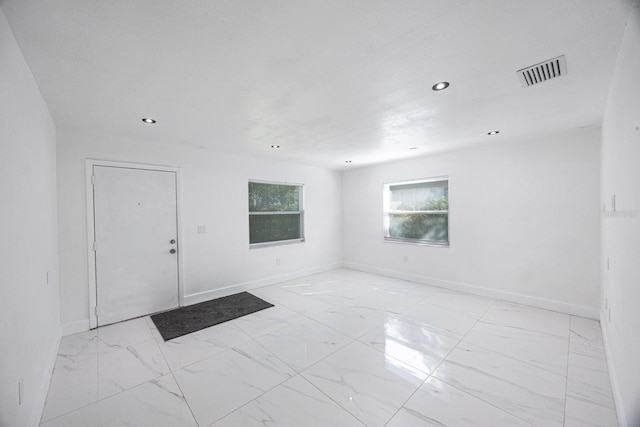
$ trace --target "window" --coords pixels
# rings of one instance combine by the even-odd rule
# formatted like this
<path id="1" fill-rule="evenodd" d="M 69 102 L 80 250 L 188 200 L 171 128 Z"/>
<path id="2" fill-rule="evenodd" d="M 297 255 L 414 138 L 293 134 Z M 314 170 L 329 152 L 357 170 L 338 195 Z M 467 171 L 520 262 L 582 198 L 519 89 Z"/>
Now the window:
<path id="1" fill-rule="evenodd" d="M 270 243 L 280 243 L 296 241 L 304 241 L 303 218 L 303 186 L 294 184 L 272 183 L 250 181 L 248 187 L 250 245 L 256 245 Z"/>
<path id="2" fill-rule="evenodd" d="M 427 179 L 385 184 L 384 189 L 384 222 L 385 240 L 445 246 L 449 246 L 449 224 L 448 177 Z"/>

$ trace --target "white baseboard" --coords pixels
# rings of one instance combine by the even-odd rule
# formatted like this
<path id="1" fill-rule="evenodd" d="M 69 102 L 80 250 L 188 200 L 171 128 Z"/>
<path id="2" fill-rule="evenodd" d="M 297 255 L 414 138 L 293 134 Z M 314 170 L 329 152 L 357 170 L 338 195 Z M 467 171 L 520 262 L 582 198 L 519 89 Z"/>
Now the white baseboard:
<path id="1" fill-rule="evenodd" d="M 287 281 L 340 268 L 344 266 L 342 262 L 338 262 L 312 268 L 274 276 L 270 276 L 259 280 L 245 282 L 203 292 L 185 296 L 183 301 L 185 306 L 191 305 L 209 300 L 226 296 L 236 293 L 246 291 Z"/>
<path id="2" fill-rule="evenodd" d="M 285 274 L 273 276 L 254 281 L 246 282 L 185 296 L 183 300 L 184 306 L 192 305 L 198 303 L 244 291 L 250 290 L 294 279 L 328 271 L 343 267 L 343 262 L 337 262 L 304 270 L 297 271 Z M 67 323 L 61 326 L 60 330 L 61 336 L 66 336 L 90 330 L 90 323 L 89 319 L 76 321 Z"/>
<path id="3" fill-rule="evenodd" d="M 46 400 L 59 348 L 61 336 L 59 334 L 49 351 L 46 366 L 41 380 L 40 385 L 35 397 L 34 403 L 28 425 L 31 427 L 38 427 L 40 423 Z"/>
<path id="4" fill-rule="evenodd" d="M 393 270 L 389 270 L 350 262 L 345 262 L 344 267 L 352 269 L 400 279 L 443 288 L 517 303 L 587 318 L 599 320 L 599 310 L 595 308 L 572 304 L 525 295 L 471 285 L 463 283 L 448 281 L 420 275 Z"/>
<path id="5" fill-rule="evenodd" d="M 618 380 L 610 350 L 610 347 L 606 323 L 601 320 L 600 322 L 603 338 L 605 352 L 607 364 L 611 385 L 619 426 L 623 427 L 627 427 L 628 425 L 620 391 Z M 606 318 L 604 312 L 601 312 L 601 319 Z"/>
<path id="6" fill-rule="evenodd" d="M 84 320 L 81 320 L 68 323 L 61 326 L 60 331 L 60 336 L 66 336 L 71 335 L 76 333 L 88 331 L 90 328 L 89 318 Z"/>

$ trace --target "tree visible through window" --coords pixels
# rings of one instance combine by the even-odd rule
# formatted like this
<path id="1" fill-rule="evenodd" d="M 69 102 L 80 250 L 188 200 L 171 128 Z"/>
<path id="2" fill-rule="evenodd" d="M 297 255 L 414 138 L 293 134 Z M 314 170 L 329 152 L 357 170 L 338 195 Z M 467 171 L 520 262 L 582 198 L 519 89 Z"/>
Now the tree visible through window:
<path id="1" fill-rule="evenodd" d="M 250 181 L 248 185 L 250 244 L 255 244 L 273 242 L 281 242 L 295 240 L 304 241 L 302 198 L 302 185 L 256 182 Z"/>
<path id="2" fill-rule="evenodd" d="M 445 246 L 449 246 L 449 205 L 448 178 L 437 178 L 439 179 L 420 180 L 388 184 L 385 185 L 384 215 L 385 219 L 385 239 L 392 241 L 405 241 L 409 242 L 433 244 Z"/>

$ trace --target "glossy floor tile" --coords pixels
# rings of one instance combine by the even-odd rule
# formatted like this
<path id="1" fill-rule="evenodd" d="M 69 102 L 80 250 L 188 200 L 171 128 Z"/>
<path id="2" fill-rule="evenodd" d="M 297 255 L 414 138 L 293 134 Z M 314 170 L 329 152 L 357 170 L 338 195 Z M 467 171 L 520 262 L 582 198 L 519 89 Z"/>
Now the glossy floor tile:
<path id="1" fill-rule="evenodd" d="M 50 389 L 42 416 L 43 421 L 49 420 L 105 398 L 119 393 L 169 373 L 169 368 L 155 340 L 152 339 L 126 348 L 104 354 L 97 354 L 92 357 L 84 358 L 77 362 L 55 367 L 51 382 Z"/>
<path id="2" fill-rule="evenodd" d="M 569 338 L 569 328 L 571 316 L 561 313 L 518 304 L 501 301 L 495 301 L 482 317 L 482 321 L 486 323 L 540 332 L 548 334 L 561 336 L 565 338 Z"/>
<path id="3" fill-rule="evenodd" d="M 292 325 L 284 327 L 256 339 L 258 342 L 275 354 L 292 368 L 299 372 L 316 363 L 350 342 L 351 338 L 312 319 L 304 319 Z"/>
<path id="4" fill-rule="evenodd" d="M 426 303 L 420 303 L 403 312 L 403 316 L 419 322 L 427 327 L 437 334 L 460 338 L 464 337 L 478 321 L 475 317 L 466 313 L 456 312 L 444 307 L 433 305 Z"/>
<path id="5" fill-rule="evenodd" d="M 93 330 L 65 337 L 61 339 L 56 366 L 72 363 L 97 354 L 104 354 L 126 348 L 130 346 L 153 338 L 149 329 L 147 321 L 142 318 L 98 328 Z"/>
<path id="6" fill-rule="evenodd" d="M 259 344 L 252 341 L 174 372 L 175 377 L 199 425 L 207 426 L 249 402 L 274 387 L 290 378 L 295 373 L 287 365 Z"/>
<path id="7" fill-rule="evenodd" d="M 234 320 L 230 322 L 235 325 L 249 336 L 257 338 L 266 334 L 272 332 L 285 326 L 289 326 L 295 324 L 304 318 L 304 316 L 284 306 L 274 306 L 267 310 L 262 310 Z"/>
<path id="8" fill-rule="evenodd" d="M 616 425 L 616 413 L 611 388 L 603 341 L 598 321 L 573 317 L 571 321 L 568 376 L 567 385 L 567 398 L 565 416 L 565 426 L 605 426 Z"/>
<path id="9" fill-rule="evenodd" d="M 306 380 L 298 375 L 274 388 L 231 414 L 214 425 L 218 427 L 249 427 L 270 425 L 292 427 L 324 427 L 328 426 L 343 427 L 363 427 L 364 425 Z"/>
<path id="10" fill-rule="evenodd" d="M 403 406 L 386 426 L 393 427 L 448 426 L 472 427 L 493 426 L 497 427 L 508 426 L 532 426 L 535 425 L 512 415 L 461 390 L 451 386 L 431 376 L 423 385 Z"/>
<path id="11" fill-rule="evenodd" d="M 561 375 L 566 375 L 568 359 L 568 339 L 564 336 L 554 335 L 518 327 L 492 324 L 479 321 L 465 337 L 463 342 L 501 353 L 503 355 L 552 371 Z"/>
<path id="12" fill-rule="evenodd" d="M 390 316 L 388 312 L 367 307 L 357 306 L 340 306 L 310 315 L 311 318 L 352 338 L 358 338 L 376 327 L 384 325 Z"/>
<path id="13" fill-rule="evenodd" d="M 301 373 L 304 378 L 368 426 L 383 426 L 424 381 L 428 375 L 392 357 L 357 342 L 354 342 Z"/>
<path id="14" fill-rule="evenodd" d="M 377 350 L 428 374 L 433 372 L 460 340 L 456 338 L 434 332 L 429 325 L 401 315 L 388 315 L 386 322 L 381 326 L 360 337 L 359 341 Z"/>
<path id="15" fill-rule="evenodd" d="M 411 293 L 400 291 L 397 289 L 390 289 L 373 285 L 369 291 L 358 296 L 354 302 L 354 305 L 376 310 L 394 313 L 401 313 L 418 304 L 423 299 L 422 297 Z"/>
<path id="16" fill-rule="evenodd" d="M 99 401 L 43 424 L 44 427 L 75 427 L 98 426 L 114 426 L 185 427 L 198 426 L 186 401 L 172 375 L 167 375 L 145 383 L 132 389 Z"/>
<path id="17" fill-rule="evenodd" d="M 339 269 L 251 291 L 276 306 L 165 343 L 149 316 L 62 338 L 42 418 L 42 426 L 198 426 L 202 427 L 307 426 L 616 426 L 616 418 L 600 325 L 597 321 L 352 270 Z"/>
<path id="18" fill-rule="evenodd" d="M 513 415 L 526 420 L 536 425 L 563 426 L 566 377 L 492 351 L 462 343 L 458 345 L 432 375 L 442 381 L 506 411 Z"/>
<path id="19" fill-rule="evenodd" d="M 154 323 L 149 320 L 152 333 L 170 368 L 173 371 L 189 365 L 225 351 L 245 342 L 252 340 L 250 336 L 244 333 L 236 326 L 230 322 L 224 323 L 215 328 L 209 328 L 167 341 L 165 342 L 155 327 Z"/>
<path id="20" fill-rule="evenodd" d="M 451 291 L 440 288 L 428 287 L 430 291 L 425 296 L 422 302 L 429 305 L 437 306 L 452 312 L 477 319 L 481 318 L 493 304 L 494 299 L 464 293 Z"/>
<path id="21" fill-rule="evenodd" d="M 319 300 L 312 295 L 303 295 L 287 290 L 289 289 L 276 286 L 257 289 L 252 291 L 257 296 L 274 304 L 294 311 L 304 315 L 309 315 L 321 311 L 333 308 L 334 306 L 328 303 Z"/>

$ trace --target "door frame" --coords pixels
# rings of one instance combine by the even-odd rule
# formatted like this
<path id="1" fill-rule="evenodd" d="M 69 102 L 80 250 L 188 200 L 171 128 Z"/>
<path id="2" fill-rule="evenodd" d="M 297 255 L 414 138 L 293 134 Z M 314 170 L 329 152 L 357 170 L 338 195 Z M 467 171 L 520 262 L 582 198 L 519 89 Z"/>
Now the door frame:
<path id="1" fill-rule="evenodd" d="M 97 159 L 85 159 L 86 200 L 87 228 L 88 285 L 89 289 L 89 317 L 90 329 L 96 328 L 98 320 L 97 315 L 97 283 L 96 260 L 94 248 L 95 229 L 94 214 L 94 191 L 92 179 L 94 166 L 99 166 L 171 172 L 176 174 L 176 223 L 178 250 L 178 303 L 181 308 L 184 304 L 184 282 L 182 250 L 183 246 L 182 207 L 182 191 L 181 170 L 177 167 L 126 162 L 101 160 Z"/>

